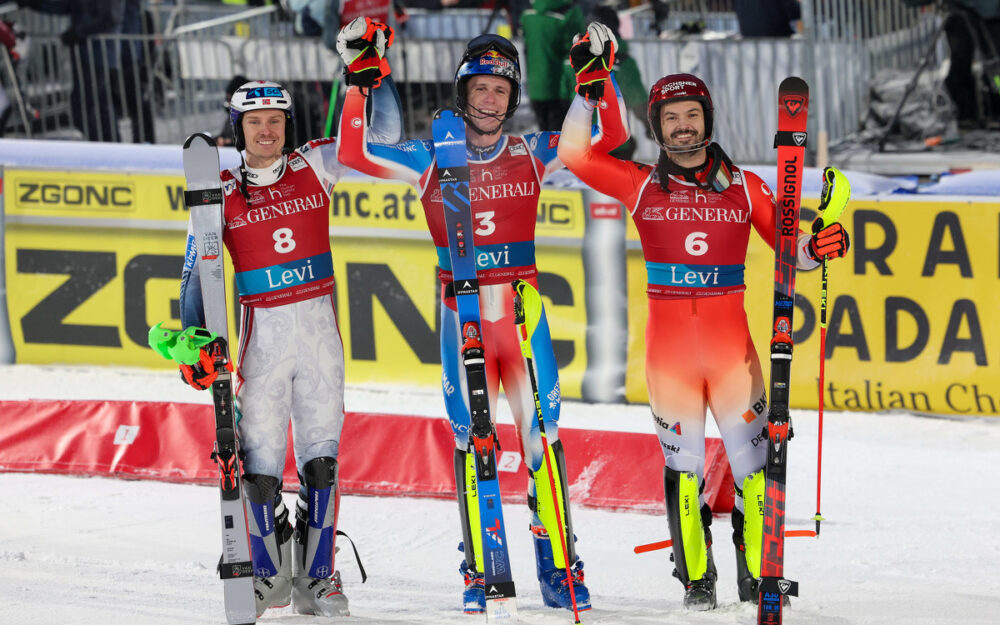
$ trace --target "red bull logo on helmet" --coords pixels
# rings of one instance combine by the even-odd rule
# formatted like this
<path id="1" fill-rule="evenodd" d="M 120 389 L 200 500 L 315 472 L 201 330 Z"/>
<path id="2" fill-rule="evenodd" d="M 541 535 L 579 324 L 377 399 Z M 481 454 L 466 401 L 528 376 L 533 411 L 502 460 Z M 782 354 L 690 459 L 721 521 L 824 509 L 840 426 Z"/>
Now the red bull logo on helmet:
<path id="1" fill-rule="evenodd" d="M 494 65 L 504 67 L 510 67 L 514 64 L 509 59 L 498 52 L 494 50 L 487 50 L 479 59 L 479 63 L 482 65 Z"/>

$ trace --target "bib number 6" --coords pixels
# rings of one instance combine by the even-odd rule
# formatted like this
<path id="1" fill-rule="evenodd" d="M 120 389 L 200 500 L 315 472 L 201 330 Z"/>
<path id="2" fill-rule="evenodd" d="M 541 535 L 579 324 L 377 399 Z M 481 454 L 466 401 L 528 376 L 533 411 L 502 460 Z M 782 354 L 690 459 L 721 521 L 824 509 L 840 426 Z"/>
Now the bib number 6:
<path id="1" fill-rule="evenodd" d="M 707 233 L 699 232 L 693 232 L 685 238 L 685 249 L 690 256 L 700 256 L 706 254 L 709 248 L 706 238 L 707 238 Z"/>

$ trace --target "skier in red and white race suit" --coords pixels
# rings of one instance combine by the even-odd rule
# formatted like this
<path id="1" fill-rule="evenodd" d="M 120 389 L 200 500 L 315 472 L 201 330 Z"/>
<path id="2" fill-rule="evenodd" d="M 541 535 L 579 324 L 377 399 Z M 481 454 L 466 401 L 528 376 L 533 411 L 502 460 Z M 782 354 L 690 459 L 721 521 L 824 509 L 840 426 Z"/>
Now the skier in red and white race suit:
<path id="1" fill-rule="evenodd" d="M 347 170 L 336 158 L 336 139 L 316 139 L 294 150 L 294 120 L 291 94 L 278 83 L 257 81 L 244 84 L 233 95 L 229 105 L 236 146 L 245 159 L 239 167 L 221 172 L 224 201 L 223 240 L 233 262 L 241 307 L 236 393 L 246 490 L 250 511 L 251 546 L 258 617 L 268 608 L 292 604 L 297 613 L 332 616 L 350 613 L 334 563 L 339 498 L 337 460 L 344 415 L 344 355 L 333 299 L 334 276 L 329 236 L 329 199 L 334 186 Z M 190 226 L 181 287 L 181 316 L 184 327 L 205 325 L 196 246 Z M 300 487 L 294 535 L 281 494 L 290 420 Z M 388 140 L 400 136 L 401 122 L 394 93 L 378 93 L 375 114 L 390 118 L 380 124 Z M 204 351 L 199 365 L 181 367 L 185 380 L 197 389 L 208 388 L 217 375 L 212 359 Z"/>
<path id="2" fill-rule="evenodd" d="M 665 457 L 664 485 L 676 574 L 685 585 L 685 606 L 696 611 L 714 608 L 716 572 L 711 552 L 710 514 L 703 497 L 706 409 L 710 409 L 721 433 L 736 485 L 736 503 L 733 515 L 740 600 L 757 600 L 763 520 L 766 404 L 764 382 L 757 353 L 751 339 L 744 307 L 744 267 L 751 227 L 774 248 L 776 211 L 774 194 L 756 174 L 734 166 L 719 145 L 712 142 L 714 107 L 705 82 L 690 74 L 671 74 L 656 81 L 649 94 L 648 122 L 662 153 L 656 166 L 615 159 L 589 142 L 589 126 L 593 108 L 610 94 L 593 89 L 602 83 L 585 71 L 578 74 L 578 93 L 564 122 L 558 154 L 567 167 L 593 189 L 619 199 L 629 211 L 639 233 L 647 270 L 646 383 L 655 426 Z M 837 222 L 814 235 L 798 233 L 797 266 L 801 269 L 814 269 L 822 257 L 841 258 L 850 246 L 847 232 Z M 604 56 L 615 41 L 599 24 L 592 24 L 570 54 L 575 69 L 585 67 L 589 58 Z"/>
<path id="3" fill-rule="evenodd" d="M 574 564 L 573 583 L 578 609 L 590 608 L 589 594 L 583 581 L 582 562 L 576 557 L 568 503 L 550 491 L 527 366 L 513 321 L 512 280 L 524 279 L 537 288 L 535 257 L 535 225 L 541 185 L 552 172 L 563 167 L 556 155 L 559 133 L 538 132 L 520 136 L 502 134 L 504 122 L 512 116 L 520 97 L 520 70 L 517 50 L 507 39 L 494 35 L 483 35 L 470 41 L 455 76 L 456 102 L 465 119 L 478 280 L 480 292 L 481 336 L 484 344 L 491 414 L 495 414 L 500 383 L 513 414 L 524 461 L 529 470 L 528 498 L 533 511 L 544 510 L 532 520 L 538 577 L 546 605 L 571 609 L 564 554 L 556 531 L 566 532 L 569 563 Z M 456 444 L 455 465 L 465 557 L 459 568 L 465 578 L 464 609 L 470 613 L 483 612 L 485 603 L 479 528 L 470 526 L 470 512 L 476 512 L 477 498 L 467 496 L 472 454 L 467 454 L 470 420 L 465 372 L 460 360 L 462 340 L 452 283 L 451 262 L 432 142 L 413 140 L 395 144 L 366 142 L 365 104 L 369 94 L 361 81 L 386 59 L 365 58 L 363 51 L 382 26 L 358 19 L 341 30 L 337 45 L 348 69 L 348 88 L 340 128 L 339 156 L 346 165 L 373 176 L 408 182 L 417 190 L 437 253 L 442 302 L 440 339 L 445 401 Z M 565 467 L 557 423 L 560 405 L 558 375 L 547 322 L 544 312 L 531 341 L 546 434 L 558 459 L 559 477 L 565 485 Z M 626 114 L 623 103 L 611 98 L 601 112 L 601 129 L 593 140 L 609 151 L 626 141 L 625 124 L 606 120 Z M 564 527 L 557 530 L 555 505 L 563 511 Z M 616 136 L 602 132 L 605 127 L 617 128 Z"/>

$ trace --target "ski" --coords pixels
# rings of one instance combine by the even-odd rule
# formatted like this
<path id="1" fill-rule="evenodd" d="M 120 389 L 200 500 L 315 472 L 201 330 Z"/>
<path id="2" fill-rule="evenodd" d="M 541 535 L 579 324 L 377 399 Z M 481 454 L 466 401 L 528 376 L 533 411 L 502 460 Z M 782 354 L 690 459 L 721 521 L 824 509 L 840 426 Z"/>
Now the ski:
<path id="1" fill-rule="evenodd" d="M 775 139 L 778 178 L 772 339 L 770 346 L 771 372 L 767 423 L 764 433 L 768 440 L 765 474 L 765 491 L 761 575 L 759 587 L 758 625 L 781 625 L 785 595 L 797 596 L 797 583 L 783 578 L 783 560 L 787 454 L 787 444 L 792 434 L 789 412 L 789 387 L 793 345 L 792 341 L 796 260 L 800 202 L 807 136 L 808 86 L 800 77 L 788 77 L 780 83 L 778 93 L 778 129 Z"/>
<path id="2" fill-rule="evenodd" d="M 442 109 L 436 113 L 432 122 L 432 131 L 452 268 L 453 284 L 463 341 L 462 356 L 466 374 L 470 415 L 469 453 L 473 455 L 476 472 L 476 487 L 482 543 L 487 621 L 514 621 L 517 613 L 514 584 L 508 554 L 496 460 L 497 438 L 490 414 L 484 355 L 480 329 L 479 294 L 473 236 L 470 175 L 466 154 L 465 124 L 459 113 L 452 109 Z"/>
<path id="3" fill-rule="evenodd" d="M 219 156 L 214 140 L 201 133 L 189 136 L 183 147 L 183 164 L 186 181 L 185 203 L 188 207 L 197 249 L 202 294 L 207 330 L 221 338 L 218 349 L 213 350 L 218 376 L 211 388 L 215 415 L 215 444 L 212 456 L 219 468 L 222 542 L 223 549 L 218 570 L 224 586 L 224 602 L 227 621 L 230 625 L 245 625 L 256 623 L 256 603 L 254 591 L 247 514 L 241 473 L 239 443 L 236 436 L 236 423 L 231 375 L 226 366 L 230 361 L 228 350 L 228 335 L 223 248 L 223 211 Z"/>

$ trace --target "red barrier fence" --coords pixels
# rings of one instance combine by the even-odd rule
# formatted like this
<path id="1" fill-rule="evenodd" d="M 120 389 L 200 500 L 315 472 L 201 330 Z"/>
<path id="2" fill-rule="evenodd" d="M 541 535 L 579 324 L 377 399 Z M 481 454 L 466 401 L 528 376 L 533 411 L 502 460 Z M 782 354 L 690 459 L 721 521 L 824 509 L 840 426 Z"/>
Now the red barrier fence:
<path id="1" fill-rule="evenodd" d="M 87 475 L 212 484 L 218 475 L 210 454 L 214 438 L 212 408 L 208 405 L 155 402 L 53 400 L 49 401 L 0 401 L 0 471 Z M 454 498 L 453 435 L 446 419 L 367 413 L 346 414 L 339 457 L 341 490 L 345 494 Z M 663 456 L 654 434 L 560 428 L 559 434 L 566 451 L 570 497 L 574 503 L 596 508 L 661 514 L 664 510 L 662 478 Z M 732 478 L 721 440 L 707 439 L 705 496 L 714 513 L 729 513 L 733 502 Z M 504 501 L 524 502 L 528 473 L 520 459 L 513 424 L 498 424 L 502 452 L 498 460 Z M 285 489 L 297 488 L 298 483 L 290 449 L 284 477 Z"/>

